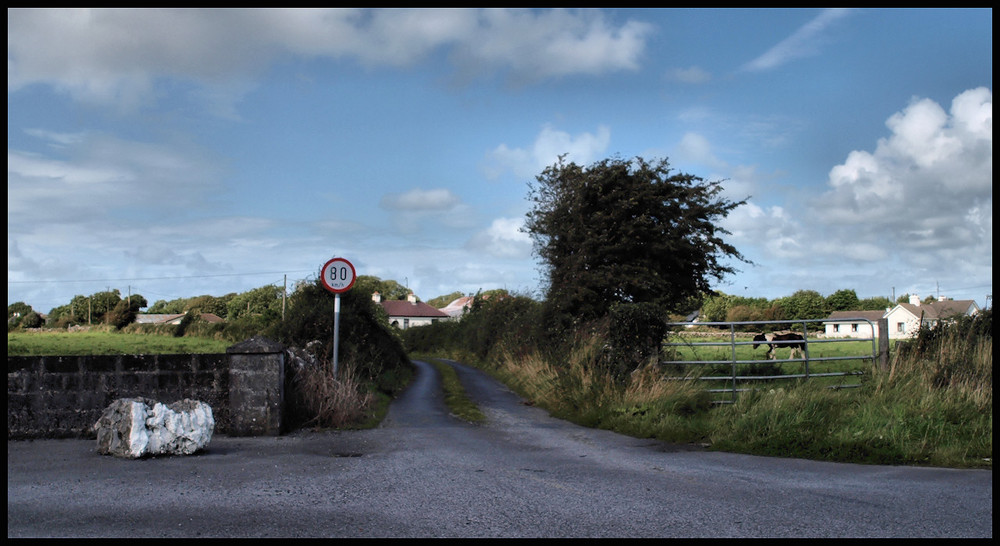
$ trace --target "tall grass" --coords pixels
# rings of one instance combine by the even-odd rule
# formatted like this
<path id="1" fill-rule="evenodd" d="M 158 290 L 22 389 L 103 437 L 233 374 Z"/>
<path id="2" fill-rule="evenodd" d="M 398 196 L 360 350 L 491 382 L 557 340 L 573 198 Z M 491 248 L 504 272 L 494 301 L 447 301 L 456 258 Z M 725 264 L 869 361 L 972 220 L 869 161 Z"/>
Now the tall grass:
<path id="1" fill-rule="evenodd" d="M 37 332 L 8 332 L 7 356 L 83 355 L 126 354 L 173 354 L 196 353 L 204 354 L 225 353 L 231 342 L 222 340 L 198 337 L 177 337 L 158 335 L 128 334 L 115 331 L 109 326 L 104 325 L 87 331 L 71 332 L 52 330 Z"/>
<path id="2" fill-rule="evenodd" d="M 543 355 L 537 351 L 526 353 L 503 349 L 500 357 L 487 366 L 488 370 L 533 405 L 541 407 L 555 416 L 586 426 L 613 430 L 639 437 L 651 437 L 673 442 L 696 442 L 702 440 L 701 426 L 710 404 L 709 395 L 693 381 L 664 381 L 662 372 L 653 360 L 632 374 L 628 382 L 617 381 L 605 366 L 599 364 L 606 342 L 600 335 L 577 340 L 564 358 Z"/>
<path id="3" fill-rule="evenodd" d="M 292 379 L 292 395 L 295 399 L 296 414 L 301 421 L 295 424 L 303 427 L 326 428 L 344 428 L 358 425 L 368 420 L 372 415 L 377 401 L 376 396 L 358 376 L 353 365 L 349 362 L 338 371 L 339 378 L 334 375 L 331 363 L 303 367 L 296 371 Z"/>
<path id="4" fill-rule="evenodd" d="M 703 381 L 669 381 L 654 360 L 631 374 L 626 382 L 616 381 L 599 361 L 607 341 L 598 335 L 578 339 L 564 355 L 505 346 L 481 366 L 529 401 L 557 416 L 583 425 L 604 428 L 635 436 L 681 443 L 701 443 L 723 451 L 846 462 L 886 464 L 910 464 L 955 467 L 992 467 L 992 360 L 991 311 L 983 319 L 991 324 L 974 335 L 960 328 L 943 328 L 907 345 L 896 351 L 887 370 L 871 365 L 860 389 L 831 389 L 812 379 L 741 394 L 732 405 L 713 407 Z"/>

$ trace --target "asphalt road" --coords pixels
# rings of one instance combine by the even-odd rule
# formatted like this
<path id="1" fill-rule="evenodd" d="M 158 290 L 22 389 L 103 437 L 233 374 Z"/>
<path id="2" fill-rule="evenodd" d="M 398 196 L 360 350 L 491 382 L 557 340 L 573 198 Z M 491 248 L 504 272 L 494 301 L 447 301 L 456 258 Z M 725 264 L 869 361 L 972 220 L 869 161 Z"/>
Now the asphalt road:
<path id="1" fill-rule="evenodd" d="M 449 416 L 443 403 L 436 369 L 420 362 L 415 382 L 394 404 L 380 429 L 344 432 L 302 432 L 280 437 L 244 438 L 217 436 L 201 455 L 126 460 L 97 454 L 93 440 L 8 441 L 8 537 L 839 537 L 992 537 L 992 471 L 856 465 L 709 452 L 583 428 L 549 417 L 543 410 L 527 406 L 506 388 L 476 370 L 455 363 L 462 382 L 490 419 L 486 425 L 471 425 Z"/>

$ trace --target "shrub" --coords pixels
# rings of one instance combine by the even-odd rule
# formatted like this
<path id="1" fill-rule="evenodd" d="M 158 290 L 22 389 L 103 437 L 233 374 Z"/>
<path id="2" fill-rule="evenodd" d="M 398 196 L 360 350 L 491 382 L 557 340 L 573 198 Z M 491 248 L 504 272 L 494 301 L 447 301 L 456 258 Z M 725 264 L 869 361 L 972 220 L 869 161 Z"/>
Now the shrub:
<path id="1" fill-rule="evenodd" d="M 380 383 L 380 378 L 387 372 L 396 368 L 410 366 L 398 334 L 387 323 L 383 310 L 368 297 L 355 290 L 341 294 L 339 345 L 340 353 L 338 361 L 351 362 L 359 380 L 373 382 L 384 388 L 384 382 Z M 323 288 L 318 279 L 315 283 L 300 285 L 290 298 L 285 320 L 276 323 L 264 333 L 289 346 L 303 347 L 310 342 L 319 341 L 318 358 L 323 361 L 332 361 L 335 313 L 335 295 Z"/>
<path id="2" fill-rule="evenodd" d="M 665 314 L 659 306 L 651 303 L 619 303 L 611 306 L 607 323 L 609 348 L 602 362 L 604 368 L 616 381 L 622 381 L 634 370 L 644 365 L 652 358 L 659 358 L 660 348 L 667 333 L 667 326 L 664 319 Z"/>

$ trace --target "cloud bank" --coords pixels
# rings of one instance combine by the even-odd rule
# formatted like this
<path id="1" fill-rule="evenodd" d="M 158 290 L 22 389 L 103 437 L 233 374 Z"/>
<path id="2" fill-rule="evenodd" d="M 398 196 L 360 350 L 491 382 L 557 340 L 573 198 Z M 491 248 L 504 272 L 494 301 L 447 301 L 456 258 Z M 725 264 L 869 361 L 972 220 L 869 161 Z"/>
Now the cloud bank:
<path id="1" fill-rule="evenodd" d="M 652 25 L 631 21 L 615 25 L 595 10 L 445 9 L 145 9 L 139 10 L 53 9 L 9 9 L 8 14 L 8 93 L 38 83 L 50 84 L 77 99 L 138 105 L 152 98 L 155 80 L 166 77 L 235 89 L 259 74 L 277 57 L 288 54 L 317 58 L 352 60 L 366 66 L 410 67 L 443 50 L 459 78 L 468 79 L 502 73 L 512 82 L 527 82 L 578 74 L 595 75 L 622 70 L 636 70 Z"/>

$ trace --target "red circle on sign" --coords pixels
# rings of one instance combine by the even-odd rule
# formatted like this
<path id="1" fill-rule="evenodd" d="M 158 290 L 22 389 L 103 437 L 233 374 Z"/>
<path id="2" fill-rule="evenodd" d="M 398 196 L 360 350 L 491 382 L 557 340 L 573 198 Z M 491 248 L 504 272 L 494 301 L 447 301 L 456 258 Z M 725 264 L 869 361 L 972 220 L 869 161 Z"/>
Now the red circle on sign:
<path id="1" fill-rule="evenodd" d="M 356 272 L 354 267 L 348 260 L 341 258 L 334 258 L 325 263 L 321 271 L 321 281 L 324 287 L 328 290 L 335 293 L 342 293 L 348 291 L 353 285 L 356 279 Z"/>

